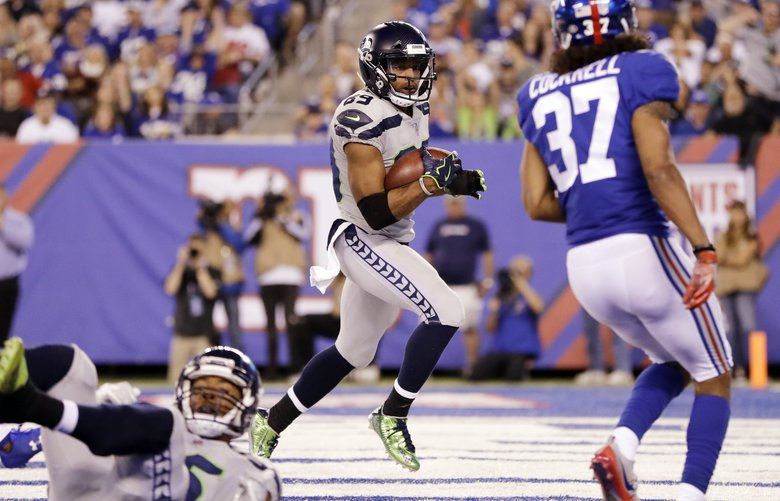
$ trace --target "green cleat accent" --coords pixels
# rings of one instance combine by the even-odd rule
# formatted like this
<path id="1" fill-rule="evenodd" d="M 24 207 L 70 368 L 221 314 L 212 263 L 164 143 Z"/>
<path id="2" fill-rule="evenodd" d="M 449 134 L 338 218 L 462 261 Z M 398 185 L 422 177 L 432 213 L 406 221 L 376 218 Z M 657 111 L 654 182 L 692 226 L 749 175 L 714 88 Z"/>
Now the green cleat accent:
<path id="1" fill-rule="evenodd" d="M 251 453 L 256 456 L 262 457 L 268 459 L 270 457 L 277 445 L 279 436 L 268 424 L 268 411 L 264 409 L 258 409 L 251 426 L 250 433 L 250 443 Z"/>
<path id="2" fill-rule="evenodd" d="M 22 388 L 28 381 L 28 372 L 24 355 L 24 346 L 22 340 L 16 336 L 5 341 L 4 347 L 0 353 L 0 394 L 10 394 Z"/>
<path id="3" fill-rule="evenodd" d="M 401 418 L 382 415 L 381 405 L 369 415 L 369 428 L 376 432 L 382 442 L 389 457 L 411 472 L 419 471 L 420 465 L 415 453 L 415 449 L 408 431 L 407 424 L 407 418 Z"/>

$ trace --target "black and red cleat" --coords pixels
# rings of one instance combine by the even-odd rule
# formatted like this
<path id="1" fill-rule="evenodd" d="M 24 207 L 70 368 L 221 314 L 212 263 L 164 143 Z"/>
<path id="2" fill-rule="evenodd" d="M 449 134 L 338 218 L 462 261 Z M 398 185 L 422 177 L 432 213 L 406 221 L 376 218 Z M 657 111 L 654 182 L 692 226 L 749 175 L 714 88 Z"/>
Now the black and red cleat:
<path id="1" fill-rule="evenodd" d="M 594 478 L 600 483 L 604 501 L 640 501 L 636 494 L 637 488 L 637 479 L 633 471 L 633 463 L 622 456 L 614 441 L 614 437 L 610 437 L 606 445 L 596 452 L 591 462 L 591 468 L 594 473 Z"/>

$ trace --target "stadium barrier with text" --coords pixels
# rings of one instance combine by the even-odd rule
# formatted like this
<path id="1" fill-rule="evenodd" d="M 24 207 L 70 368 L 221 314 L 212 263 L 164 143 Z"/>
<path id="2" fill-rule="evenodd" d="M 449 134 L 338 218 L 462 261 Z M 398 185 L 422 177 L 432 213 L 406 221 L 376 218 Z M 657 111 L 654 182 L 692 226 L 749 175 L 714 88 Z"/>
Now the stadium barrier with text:
<path id="1" fill-rule="evenodd" d="M 0 144 L 0 180 L 6 181 L 13 205 L 32 214 L 36 227 L 36 240 L 22 284 L 23 290 L 13 332 L 31 345 L 54 342 L 77 342 L 100 364 L 161 364 L 167 361 L 172 300 L 163 294 L 162 283 L 175 258 L 177 248 L 195 228 L 197 197 L 242 201 L 246 220 L 257 198 L 270 187 L 294 186 L 300 198 L 299 205 L 313 220 L 309 259 L 319 264 L 325 260 L 325 241 L 329 226 L 338 211 L 333 194 L 327 145 L 260 145 L 213 143 L 127 142 L 120 144 L 94 142 L 71 145 L 34 145 Z M 435 145 L 458 150 L 467 168 L 481 168 L 486 172 L 489 190 L 481 202 L 469 201 L 469 212 L 487 221 L 498 266 L 506 264 L 512 255 L 526 254 L 536 261 L 534 283 L 549 305 L 539 324 L 543 350 L 537 368 L 580 368 L 587 363 L 578 305 L 566 283 L 564 226 L 531 222 L 520 205 L 518 167 L 522 146 L 516 143 L 444 143 Z M 709 231 L 725 228 L 726 202 L 742 197 L 755 212 L 764 258 L 772 270 L 780 270 L 780 161 L 771 153 L 780 151 L 780 139 L 766 139 L 758 154 L 756 172 L 740 170 L 734 163 L 737 146 L 733 139 L 700 138 L 678 141 L 675 146 L 696 205 Z M 264 318 L 252 276 L 252 249 L 243 257 L 248 279 L 240 305 L 244 330 L 250 355 L 261 364 L 265 361 Z M 780 297 L 780 278 L 774 272 L 758 301 L 758 327 L 767 333 L 769 363 L 780 363 L 780 313 L 772 298 Z M 406 339 L 418 320 L 409 313 L 403 314 L 381 344 L 379 361 L 383 367 L 398 367 Z M 423 249 L 433 222 L 444 214 L 440 200 L 430 200 L 417 211 L 415 249 Z M 302 313 L 329 309 L 329 300 L 307 286 L 297 306 Z M 460 368 L 464 346 L 457 339 L 448 348 L 440 363 L 441 368 Z M 224 323 L 224 312 L 217 310 L 217 324 Z"/>

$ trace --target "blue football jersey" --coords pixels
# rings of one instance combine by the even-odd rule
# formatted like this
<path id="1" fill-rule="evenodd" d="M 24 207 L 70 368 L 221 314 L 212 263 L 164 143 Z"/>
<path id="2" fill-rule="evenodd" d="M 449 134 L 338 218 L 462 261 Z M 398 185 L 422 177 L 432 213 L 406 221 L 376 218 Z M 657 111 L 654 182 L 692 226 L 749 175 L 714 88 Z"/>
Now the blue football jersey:
<path id="1" fill-rule="evenodd" d="M 637 233 L 661 236 L 668 235 L 668 221 L 648 188 L 634 140 L 631 125 L 632 115 L 637 108 L 654 101 L 676 101 L 679 93 L 678 75 L 673 65 L 661 54 L 651 51 L 637 51 L 608 57 L 567 74 L 543 73 L 530 79 L 518 93 L 519 122 L 526 137 L 539 151 L 546 164 L 557 189 L 561 206 L 566 215 L 568 244 L 574 246 L 621 233 Z"/>

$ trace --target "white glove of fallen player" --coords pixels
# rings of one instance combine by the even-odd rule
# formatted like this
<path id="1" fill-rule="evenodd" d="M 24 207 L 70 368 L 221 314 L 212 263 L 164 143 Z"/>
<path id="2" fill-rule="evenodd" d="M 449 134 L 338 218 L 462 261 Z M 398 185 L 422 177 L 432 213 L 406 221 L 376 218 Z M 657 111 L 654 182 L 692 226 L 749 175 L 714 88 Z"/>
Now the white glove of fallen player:
<path id="1" fill-rule="evenodd" d="M 100 386 L 96 392 L 96 397 L 99 403 L 104 403 L 118 405 L 126 405 L 136 403 L 141 392 L 139 388 L 132 386 L 129 382 L 124 381 L 117 383 L 106 383 Z"/>

